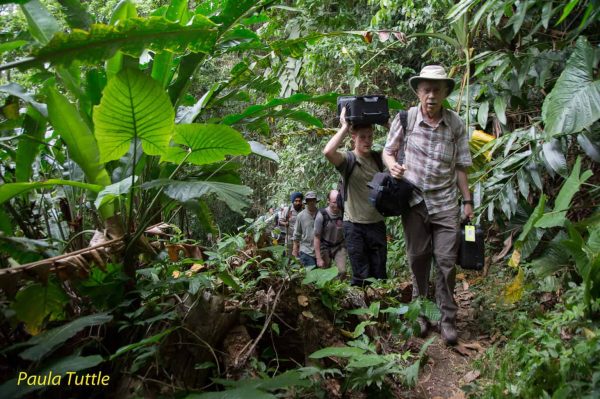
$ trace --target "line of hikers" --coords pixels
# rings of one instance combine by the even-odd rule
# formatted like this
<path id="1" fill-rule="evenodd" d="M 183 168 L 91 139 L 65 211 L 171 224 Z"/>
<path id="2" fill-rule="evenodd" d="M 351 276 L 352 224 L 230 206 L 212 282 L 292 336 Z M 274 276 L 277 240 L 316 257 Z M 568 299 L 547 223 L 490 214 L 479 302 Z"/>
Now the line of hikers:
<path id="1" fill-rule="evenodd" d="M 298 192 L 291 194 L 291 204 L 278 214 L 278 224 L 283 233 L 287 253 L 297 257 L 304 266 L 328 267 L 334 260 L 341 277 L 345 276 L 345 257 L 349 258 L 352 269 L 352 285 L 364 286 L 369 278 L 385 279 L 387 254 L 386 228 L 384 218 L 369 201 L 369 181 L 386 167 L 393 178 L 409 180 L 416 188 L 409 200 L 410 208 L 402 214 L 402 220 L 407 256 L 413 280 L 413 299 L 427 296 L 428 284 L 432 261 L 437 265 L 436 302 L 441 312 L 440 333 L 447 344 L 457 344 L 456 318 L 457 306 L 453 297 L 459 241 L 460 210 L 458 191 L 462 197 L 464 217 L 471 219 L 473 215 L 473 202 L 468 187 L 467 168 L 472 164 L 465 125 L 456 112 L 442 108 L 443 101 L 452 92 L 455 82 L 447 76 L 443 66 L 429 65 L 423 68 L 418 76 L 414 76 L 407 81 L 419 100 L 419 105 L 408 110 L 408 124 L 401 122 L 399 114 L 392 120 L 384 149 L 381 153 L 372 150 L 373 138 L 373 125 L 350 124 L 345 120 L 346 108 L 342 109 L 340 117 L 341 127 L 325 146 L 323 154 L 342 176 L 349 176 L 344 183 L 343 215 L 338 203 L 338 190 L 332 190 L 328 195 L 326 208 L 317 209 L 317 195 L 311 191 L 304 196 Z M 432 324 L 422 315 L 418 320 L 422 336 L 426 335 Z M 351 135 L 353 151 L 339 151 L 346 135 Z M 402 150 L 403 162 L 397 157 Z"/>

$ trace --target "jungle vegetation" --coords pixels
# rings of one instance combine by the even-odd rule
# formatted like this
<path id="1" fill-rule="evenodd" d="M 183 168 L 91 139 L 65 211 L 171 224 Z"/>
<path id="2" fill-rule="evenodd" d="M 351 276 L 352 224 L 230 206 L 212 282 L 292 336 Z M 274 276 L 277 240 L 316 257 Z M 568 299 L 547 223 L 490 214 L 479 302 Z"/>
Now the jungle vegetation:
<path id="1" fill-rule="evenodd" d="M 316 190 L 323 198 L 339 178 L 320 152 L 338 125 L 335 106 L 338 95 L 376 93 L 388 96 L 391 110 L 405 109 L 417 103 L 406 82 L 426 64 L 442 63 L 458 83 L 445 105 L 461 114 L 469 128 L 474 165 L 469 175 L 479 224 L 486 230 L 486 266 L 483 272 L 461 271 L 462 290 L 468 293 L 469 332 L 482 351 L 467 360 L 476 377 L 457 381 L 462 397 L 589 398 L 600 396 L 600 3 L 596 0 L 213 0 L 91 0 L 0 0 L 0 397 L 170 397 L 193 398 L 349 397 L 424 397 L 419 388 L 436 336 L 421 341 L 414 338 L 415 319 L 422 313 L 434 320 L 440 315 L 433 301 L 411 301 L 400 220 L 387 218 L 390 278 L 360 291 L 339 280 L 335 269 L 304 270 L 271 240 L 268 209 L 288 202 L 291 191 Z M 41 376 L 51 371 L 55 375 L 99 373 L 110 376 L 109 387 L 16 384 L 21 372 Z M 377 131 L 377 145 L 384 144 L 385 130 Z"/>

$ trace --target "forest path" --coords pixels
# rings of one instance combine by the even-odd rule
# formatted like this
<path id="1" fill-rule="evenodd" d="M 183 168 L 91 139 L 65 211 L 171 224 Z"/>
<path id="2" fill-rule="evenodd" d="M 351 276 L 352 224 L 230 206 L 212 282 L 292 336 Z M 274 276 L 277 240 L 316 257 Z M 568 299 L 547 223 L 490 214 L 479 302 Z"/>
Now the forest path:
<path id="1" fill-rule="evenodd" d="M 457 276 L 457 282 L 455 290 L 455 298 L 459 307 L 457 319 L 457 326 L 459 337 L 459 344 L 453 347 L 448 346 L 444 343 L 439 333 L 439 329 L 435 325 L 426 338 L 413 338 L 411 344 L 419 349 L 427 339 L 435 336 L 435 340 L 427 349 L 427 362 L 422 366 L 417 384 L 410 390 L 400 390 L 397 397 L 419 399 L 429 398 L 436 399 L 462 399 L 467 396 L 460 387 L 473 381 L 479 377 L 479 372 L 473 367 L 473 363 L 491 344 L 491 337 L 481 330 L 477 321 L 477 309 L 474 308 L 473 299 L 475 295 L 471 290 L 472 283 L 477 283 L 478 279 L 470 280 L 462 273 Z"/>

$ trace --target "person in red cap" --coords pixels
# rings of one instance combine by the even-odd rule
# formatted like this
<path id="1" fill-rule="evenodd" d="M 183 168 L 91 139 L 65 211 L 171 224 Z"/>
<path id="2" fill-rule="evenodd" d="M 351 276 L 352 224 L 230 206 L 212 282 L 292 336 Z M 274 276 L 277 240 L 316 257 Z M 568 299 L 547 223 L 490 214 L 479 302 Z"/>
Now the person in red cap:
<path id="1" fill-rule="evenodd" d="M 392 122 L 383 154 L 383 158 L 392 176 L 398 178 L 403 177 L 420 189 L 413 192 L 410 202 L 411 208 L 402 218 L 408 261 L 413 276 L 413 299 L 427 296 L 428 282 L 433 259 L 437 267 L 436 290 L 436 302 L 441 312 L 440 333 L 445 342 L 450 345 L 457 344 L 456 318 L 457 306 L 453 296 L 456 270 L 455 266 L 459 243 L 459 213 L 458 190 L 462 196 L 465 216 L 471 219 L 473 215 L 473 202 L 468 187 L 467 169 L 472 163 L 465 126 L 457 113 L 443 108 L 443 102 L 455 86 L 454 80 L 448 77 L 443 67 L 438 65 L 428 65 L 423 68 L 418 76 L 411 77 L 408 83 L 419 99 L 419 106 L 409 109 L 405 133 L 398 115 Z M 429 320 L 422 316 L 418 320 L 422 336 L 426 335 L 430 326 Z M 400 165 L 395 159 L 401 145 L 405 151 L 405 163 Z"/>

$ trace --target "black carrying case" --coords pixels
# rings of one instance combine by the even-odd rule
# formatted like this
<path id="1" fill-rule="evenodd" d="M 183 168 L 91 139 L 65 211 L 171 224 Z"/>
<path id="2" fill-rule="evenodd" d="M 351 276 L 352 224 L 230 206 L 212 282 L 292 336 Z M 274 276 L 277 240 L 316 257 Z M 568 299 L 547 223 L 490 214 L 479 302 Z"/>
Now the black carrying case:
<path id="1" fill-rule="evenodd" d="M 343 106 L 347 109 L 345 119 L 351 124 L 376 124 L 385 125 L 390 117 L 389 112 L 387 98 L 382 95 L 372 95 L 368 96 L 346 96 L 338 97 L 337 106 L 338 116 L 339 116 Z"/>
<path id="2" fill-rule="evenodd" d="M 484 269 L 485 257 L 484 235 L 483 231 L 479 225 L 474 225 L 475 231 L 475 241 L 466 241 L 466 235 L 465 228 L 470 223 L 461 223 L 459 252 L 457 262 L 463 269 L 480 270 Z"/>

